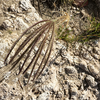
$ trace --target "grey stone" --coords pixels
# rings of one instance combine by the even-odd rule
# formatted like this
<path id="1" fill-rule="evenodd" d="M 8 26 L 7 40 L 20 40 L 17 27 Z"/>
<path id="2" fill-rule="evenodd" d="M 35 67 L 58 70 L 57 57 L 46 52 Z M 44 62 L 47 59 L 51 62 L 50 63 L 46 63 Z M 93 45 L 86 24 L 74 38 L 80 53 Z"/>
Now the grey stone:
<path id="1" fill-rule="evenodd" d="M 78 58 L 80 57 L 75 56 L 74 59 L 74 64 L 82 69 L 86 71 L 88 71 L 88 69 L 86 61 L 83 59 Z"/>
<path id="2" fill-rule="evenodd" d="M 99 73 L 99 71 L 98 67 L 97 67 L 94 65 L 93 64 L 89 64 L 88 66 L 89 70 L 93 76 L 94 74 L 95 78 Z"/>
<path id="3" fill-rule="evenodd" d="M 77 71 L 74 66 L 66 66 L 65 71 L 66 74 L 70 75 L 74 75 L 76 78 L 78 75 Z"/>
<path id="4" fill-rule="evenodd" d="M 50 98 L 48 93 L 47 92 L 43 92 L 45 93 L 40 94 L 38 98 L 35 100 L 49 100 L 49 98 Z"/>
<path id="5" fill-rule="evenodd" d="M 12 25 L 11 21 L 7 20 L 5 20 L 2 25 L 2 27 L 6 29 L 7 28 L 12 27 Z"/>
<path id="6" fill-rule="evenodd" d="M 72 83 L 71 86 L 70 91 L 71 95 L 71 99 L 73 100 L 77 100 L 78 96 L 78 89 L 76 85 Z"/>
<path id="7" fill-rule="evenodd" d="M 96 83 L 94 78 L 95 77 L 93 77 L 89 75 L 86 77 L 86 80 L 89 86 L 94 87 L 98 86 L 97 85 L 97 81 Z"/>

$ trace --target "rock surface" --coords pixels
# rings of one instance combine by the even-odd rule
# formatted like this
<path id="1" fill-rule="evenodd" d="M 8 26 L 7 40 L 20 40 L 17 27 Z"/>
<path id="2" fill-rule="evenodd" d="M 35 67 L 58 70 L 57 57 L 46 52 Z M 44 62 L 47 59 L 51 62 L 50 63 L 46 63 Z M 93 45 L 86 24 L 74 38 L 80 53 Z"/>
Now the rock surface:
<path id="1" fill-rule="evenodd" d="M 9 80 L 1 82 L 0 85 L 0 100 L 100 100 L 100 66 L 100 40 L 98 40 L 93 43 L 86 44 L 76 43 L 71 45 L 66 43 L 63 41 L 59 40 L 55 40 L 51 55 L 47 65 L 44 71 L 41 76 L 35 81 L 35 85 L 33 87 L 30 83 L 29 87 L 25 87 L 21 88 L 21 84 L 17 81 L 14 83 Z M 0 21 L 0 32 L 0 68 L 4 66 L 4 59 L 12 45 L 15 41 L 21 34 L 21 33 L 31 25 L 43 19 L 39 16 L 39 15 L 35 9 L 31 4 L 30 0 L 10 0 L 7 6 L 7 4 L 6 0 L 2 0 L 0 3 L 2 6 L 0 10 L 0 13 L 2 17 L 2 21 Z M 26 73 L 23 79 L 24 83 L 25 85 L 25 80 L 27 80 L 28 73 Z M 78 10 L 75 7 L 73 11 Z M 35 47 L 36 52 L 37 51 L 37 47 Z"/>

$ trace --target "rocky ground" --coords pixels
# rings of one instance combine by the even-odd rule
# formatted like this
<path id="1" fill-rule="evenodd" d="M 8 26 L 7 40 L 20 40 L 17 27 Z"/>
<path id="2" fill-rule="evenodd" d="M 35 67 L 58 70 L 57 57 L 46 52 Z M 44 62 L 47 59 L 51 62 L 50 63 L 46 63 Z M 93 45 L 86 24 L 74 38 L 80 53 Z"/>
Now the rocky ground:
<path id="1" fill-rule="evenodd" d="M 35 85 L 31 88 L 31 87 L 26 88 L 26 87 L 21 88 L 20 84 L 18 82 L 14 83 L 12 83 L 8 81 L 3 81 L 0 85 L 0 100 L 100 100 L 100 47 L 100 41 L 99 39 L 94 41 L 82 44 L 83 43 L 72 43 L 72 44 L 64 42 L 64 41 L 55 39 L 51 55 L 47 65 L 41 77 L 35 81 Z M 54 18 L 60 15 L 56 10 L 56 9 L 52 11 L 52 10 L 48 9 L 46 10 L 47 4 L 46 7 L 44 3 L 40 5 L 41 9 L 41 12 L 43 15 L 41 19 L 40 15 L 36 12 L 37 7 L 37 2 L 34 0 L 35 2 L 34 6 L 36 7 L 36 9 L 33 7 L 33 2 L 29 0 L 1 0 L 0 3 L 0 67 L 1 69 L 4 65 L 5 67 L 4 62 L 5 57 L 10 49 L 12 45 L 15 41 L 21 34 L 23 31 L 33 24 L 43 19 L 45 19 L 50 18 L 48 19 Z M 100 15 L 100 1 L 98 0 L 92 0 L 94 1 L 89 2 L 88 6 L 85 7 L 80 9 L 74 6 L 63 8 L 67 11 L 69 11 L 70 19 L 69 25 L 69 29 L 74 30 L 73 32 L 76 34 L 80 33 L 89 25 L 89 21 L 86 19 L 89 18 L 93 11 L 95 12 L 94 14 L 97 19 L 99 19 Z M 27 79 L 27 75 L 25 75 L 23 79 Z M 68 10 L 70 7 L 70 11 Z M 49 12 L 51 13 L 46 13 Z"/>

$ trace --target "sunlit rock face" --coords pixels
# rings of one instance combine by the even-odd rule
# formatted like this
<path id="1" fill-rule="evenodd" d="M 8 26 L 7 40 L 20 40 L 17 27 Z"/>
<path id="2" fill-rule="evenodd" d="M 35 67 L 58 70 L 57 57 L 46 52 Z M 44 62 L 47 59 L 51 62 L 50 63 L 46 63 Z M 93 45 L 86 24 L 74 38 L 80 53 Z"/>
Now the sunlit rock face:
<path id="1" fill-rule="evenodd" d="M 87 45 L 89 44 L 84 45 L 80 43 L 76 43 L 71 45 L 61 40 L 56 40 L 56 38 L 53 44 L 53 47 L 50 58 L 46 67 L 40 77 L 35 81 L 35 85 L 31 87 L 31 84 L 29 84 L 29 87 L 25 87 L 21 84 L 19 84 L 18 80 L 16 79 L 14 83 L 10 80 L 3 81 L 0 85 L 0 100 L 56 100 L 54 99 L 64 100 L 62 99 L 68 100 L 72 99 L 73 100 L 83 100 L 85 99 L 96 100 L 99 98 L 100 90 L 100 83 L 99 85 L 100 77 L 100 67 L 99 69 L 100 64 L 99 60 L 100 60 L 99 56 L 100 54 L 100 40 L 96 41 L 94 45 L 92 44 Z M 43 20 L 42 19 L 37 12 L 33 7 L 30 2 L 30 0 L 9 0 L 10 2 L 7 2 L 7 0 L 2 0 L 7 5 L 2 7 L 1 14 L 5 16 L 4 20 L 0 21 L 3 29 L 4 30 L 0 29 L 0 68 L 5 66 L 4 61 L 5 58 L 11 48 L 11 47 L 22 33 L 23 31 L 33 24 L 41 20 Z M 26 73 L 22 79 L 21 77 L 21 81 L 25 84 L 25 81 L 27 81 L 30 71 L 29 69 L 29 73 Z M 7 73 L 5 77 L 7 78 L 10 74 L 11 73 Z M 37 51 L 39 47 L 34 47 L 35 51 Z M 76 9 L 74 6 L 74 11 L 76 11 Z M 14 51 L 10 54 L 13 55 Z M 42 52 L 42 55 L 44 55 L 44 52 Z M 21 86 L 22 85 L 23 89 L 22 90 Z M 18 47 L 21 44 L 19 43 Z M 11 3 L 11 1 L 15 1 L 13 2 Z M 6 9 L 10 9 L 7 11 Z M 4 9 L 3 7 L 7 8 Z M 50 1 L 52 0 L 47 0 Z M 0 74 L 1 76 L 1 71 Z"/>

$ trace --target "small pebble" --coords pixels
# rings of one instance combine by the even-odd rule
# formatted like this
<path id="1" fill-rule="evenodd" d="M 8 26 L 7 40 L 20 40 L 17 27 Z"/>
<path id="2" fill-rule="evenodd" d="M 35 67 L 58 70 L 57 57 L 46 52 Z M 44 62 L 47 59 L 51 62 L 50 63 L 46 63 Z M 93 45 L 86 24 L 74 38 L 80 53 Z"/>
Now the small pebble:
<path id="1" fill-rule="evenodd" d="M 72 75 L 77 76 L 78 75 L 77 71 L 74 66 L 67 66 L 65 69 L 65 73 L 69 75 Z"/>
<path id="2" fill-rule="evenodd" d="M 97 81 L 96 83 L 94 78 L 95 77 L 93 77 L 89 75 L 86 77 L 86 80 L 89 86 L 93 87 L 97 86 Z"/>

